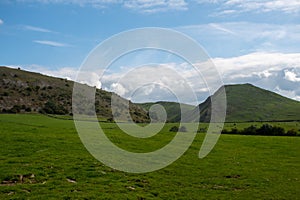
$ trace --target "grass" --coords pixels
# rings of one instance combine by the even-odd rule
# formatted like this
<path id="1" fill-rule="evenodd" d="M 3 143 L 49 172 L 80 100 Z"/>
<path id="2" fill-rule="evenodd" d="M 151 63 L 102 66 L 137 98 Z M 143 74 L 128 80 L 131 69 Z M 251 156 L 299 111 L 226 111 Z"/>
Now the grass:
<path id="1" fill-rule="evenodd" d="M 133 174 L 121 172 L 107 167 L 92 157 L 83 146 L 77 134 L 72 120 L 63 120 L 40 115 L 6 115 L 0 115 L 1 126 L 0 131 L 0 199 L 297 199 L 300 195 L 300 137 L 243 136 L 237 135 L 222 135 L 219 141 L 211 153 L 205 159 L 198 159 L 198 153 L 205 134 L 198 134 L 189 150 L 179 159 L 168 167 L 154 172 L 143 174 Z M 121 133 L 116 124 L 105 123 L 101 124 L 111 140 L 121 147 L 135 152 L 151 151 L 164 145 L 170 141 L 174 135 L 167 130 L 175 124 L 168 124 L 160 133 L 153 137 L 139 141 Z M 300 126 L 296 124 L 284 124 L 287 128 Z M 226 124 L 226 126 L 234 126 L 234 124 Z"/>

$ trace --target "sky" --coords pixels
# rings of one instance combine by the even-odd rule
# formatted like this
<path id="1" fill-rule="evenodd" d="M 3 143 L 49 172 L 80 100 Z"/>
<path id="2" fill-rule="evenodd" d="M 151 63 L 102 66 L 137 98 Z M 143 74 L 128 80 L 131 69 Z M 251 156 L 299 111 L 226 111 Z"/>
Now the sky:
<path id="1" fill-rule="evenodd" d="M 249 83 L 273 91 L 290 98 L 300 100 L 300 0 L 168 0 L 0 0 L 0 7 L 0 65 L 33 71 L 53 76 L 75 80 L 78 70 L 91 51 L 102 42 L 116 34 L 136 28 L 153 27 L 165 28 L 177 31 L 188 36 L 201 45 L 214 64 L 220 75 L 224 84 L 232 84 Z M 157 50 L 144 50 L 137 52 L 133 52 L 115 61 L 110 68 L 102 76 L 95 72 L 87 73 L 89 84 L 117 93 L 122 96 L 136 102 L 164 100 L 175 101 L 179 99 L 175 97 L 181 95 L 185 96 L 185 103 L 198 104 L 194 101 L 189 101 L 190 91 L 180 86 L 187 84 L 192 88 L 199 102 L 203 101 L 209 94 L 205 80 L 213 77 L 201 77 L 193 70 L 193 66 L 200 63 L 189 63 L 175 55 Z M 127 45 L 126 42 L 118 45 Z"/>

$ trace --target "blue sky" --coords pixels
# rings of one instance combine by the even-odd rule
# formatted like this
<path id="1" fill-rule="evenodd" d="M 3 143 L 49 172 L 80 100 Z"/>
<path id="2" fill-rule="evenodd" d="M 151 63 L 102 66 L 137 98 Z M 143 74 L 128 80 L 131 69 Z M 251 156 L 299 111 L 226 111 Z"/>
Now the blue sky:
<path id="1" fill-rule="evenodd" d="M 2 47 L 0 55 L 0 65 L 23 68 L 28 70 L 37 71 L 45 74 L 74 79 L 81 64 L 92 49 L 102 41 L 120 32 L 135 28 L 152 27 L 170 28 L 188 35 L 197 41 L 206 50 L 222 76 L 224 83 L 231 84 L 249 82 L 261 87 L 271 90 L 288 97 L 300 100 L 300 0 L 200 0 L 167 0 L 161 1 L 153 0 L 3 0 L 0 3 L 0 43 Z M 186 78 L 192 83 L 200 102 L 208 95 L 203 80 L 195 84 L 195 78 L 189 68 L 182 68 L 183 63 L 178 59 L 170 57 L 162 59 L 161 53 L 145 52 L 141 54 L 137 54 L 122 60 L 114 65 L 119 65 L 114 72 L 106 75 L 99 81 L 97 74 L 91 75 L 91 83 L 116 92 L 127 98 L 131 98 L 129 90 L 130 84 L 134 85 L 138 84 L 152 72 L 147 69 L 146 76 L 140 71 L 140 79 L 124 81 L 120 83 L 119 79 L 137 64 L 149 63 L 154 61 L 159 64 L 171 66 L 182 74 L 186 74 Z M 156 90 L 153 86 L 149 93 L 149 88 L 144 88 L 147 95 L 141 95 L 135 100 L 143 101 L 163 99 L 168 100 L 174 100 L 172 95 L 166 97 L 164 90 Z M 170 84 L 174 81 L 170 76 Z M 169 84 L 167 80 L 161 84 Z M 158 72 L 156 67 L 153 73 Z"/>

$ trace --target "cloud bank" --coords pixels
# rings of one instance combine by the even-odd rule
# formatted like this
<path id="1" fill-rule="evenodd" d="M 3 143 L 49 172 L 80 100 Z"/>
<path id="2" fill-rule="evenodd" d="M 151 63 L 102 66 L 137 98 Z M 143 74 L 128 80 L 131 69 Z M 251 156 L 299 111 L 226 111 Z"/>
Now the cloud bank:
<path id="1" fill-rule="evenodd" d="M 124 97 L 132 100 L 136 102 L 143 102 L 163 100 L 168 101 L 177 101 L 176 95 L 180 95 L 181 99 L 186 103 L 195 104 L 202 102 L 210 95 L 205 84 L 205 79 L 214 78 L 215 75 L 201 78 L 189 64 L 185 63 L 165 63 L 156 65 L 147 65 L 136 68 L 131 66 L 125 67 L 118 71 L 105 73 L 103 77 L 94 72 L 83 72 L 86 76 L 87 84 L 115 92 Z M 263 88 L 273 91 L 282 95 L 296 100 L 300 100 L 300 53 L 289 54 L 279 53 L 257 52 L 241 56 L 229 58 L 213 58 L 212 60 L 220 73 L 223 80 L 224 84 L 235 84 L 250 83 Z M 69 67 L 62 68 L 57 70 L 50 70 L 46 68 L 38 66 L 20 67 L 30 70 L 53 76 L 67 78 L 72 80 L 76 80 L 77 69 Z M 192 92 L 186 89 L 191 88 L 198 98 L 198 102 L 190 102 L 189 98 Z M 206 63 L 194 63 L 194 65 L 201 68 Z"/>

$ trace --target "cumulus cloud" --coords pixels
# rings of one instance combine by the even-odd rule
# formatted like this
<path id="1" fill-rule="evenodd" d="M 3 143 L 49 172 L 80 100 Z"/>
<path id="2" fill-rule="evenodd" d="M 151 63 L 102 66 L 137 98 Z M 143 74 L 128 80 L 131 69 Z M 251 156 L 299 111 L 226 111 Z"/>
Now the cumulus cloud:
<path id="1" fill-rule="evenodd" d="M 55 47 L 66 47 L 71 45 L 63 43 L 53 41 L 45 40 L 34 40 L 33 42 L 44 45 Z"/>

